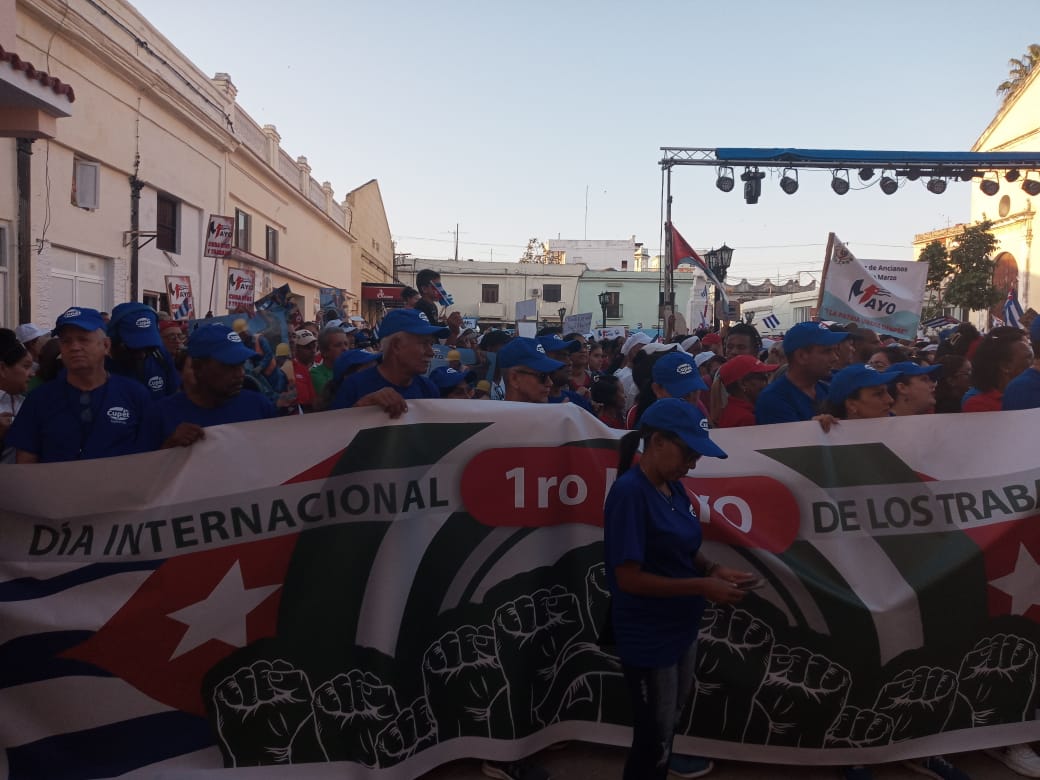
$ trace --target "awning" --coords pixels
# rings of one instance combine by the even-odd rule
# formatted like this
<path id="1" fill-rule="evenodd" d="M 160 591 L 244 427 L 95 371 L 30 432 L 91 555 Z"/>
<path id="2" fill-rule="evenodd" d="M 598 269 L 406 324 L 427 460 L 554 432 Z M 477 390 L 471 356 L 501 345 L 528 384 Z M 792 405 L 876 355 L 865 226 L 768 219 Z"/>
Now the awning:
<path id="1" fill-rule="evenodd" d="M 363 300 L 389 301 L 394 299 L 401 300 L 401 291 L 406 287 L 402 284 L 394 284 L 362 283 L 361 296 Z"/>

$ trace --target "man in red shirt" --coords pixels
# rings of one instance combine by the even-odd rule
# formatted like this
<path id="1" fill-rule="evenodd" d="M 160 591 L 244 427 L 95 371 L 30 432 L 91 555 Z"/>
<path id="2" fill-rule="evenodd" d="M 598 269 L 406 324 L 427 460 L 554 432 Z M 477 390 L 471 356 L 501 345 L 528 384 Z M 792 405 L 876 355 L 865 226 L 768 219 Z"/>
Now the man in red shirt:
<path id="1" fill-rule="evenodd" d="M 719 378 L 730 397 L 719 418 L 718 427 L 723 428 L 751 426 L 756 424 L 754 409 L 755 401 L 768 382 L 767 375 L 779 366 L 761 363 L 754 355 L 746 354 L 729 359 L 719 370 Z"/>
<path id="2" fill-rule="evenodd" d="M 295 342 L 294 353 L 292 362 L 297 398 L 297 403 L 303 412 L 313 411 L 316 398 L 316 393 L 311 377 L 310 368 L 314 361 L 318 338 L 309 330 L 301 329 L 294 333 Z"/>

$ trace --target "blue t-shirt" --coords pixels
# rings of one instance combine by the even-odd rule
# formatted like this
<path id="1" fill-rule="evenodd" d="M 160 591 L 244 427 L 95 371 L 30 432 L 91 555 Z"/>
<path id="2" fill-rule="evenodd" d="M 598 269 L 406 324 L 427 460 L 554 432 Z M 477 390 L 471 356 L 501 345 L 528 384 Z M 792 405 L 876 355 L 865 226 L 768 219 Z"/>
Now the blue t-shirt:
<path id="1" fill-rule="evenodd" d="M 647 597 L 623 592 L 618 587 L 614 568 L 623 563 L 634 560 L 646 572 L 666 577 L 687 578 L 703 576 L 694 562 L 702 540 L 700 524 L 681 482 L 670 482 L 671 498 L 664 496 L 647 478 L 639 466 L 634 465 L 613 483 L 604 510 L 604 553 L 608 583 L 612 596 L 612 616 L 614 633 L 622 662 L 627 665 L 644 668 L 658 668 L 675 664 L 696 638 L 705 601 L 701 596 Z"/>
<path id="2" fill-rule="evenodd" d="M 185 393 L 178 393 L 153 404 L 146 417 L 142 440 L 146 450 L 158 449 L 182 422 L 189 422 L 205 427 L 277 417 L 277 409 L 262 393 L 245 390 L 217 407 L 205 408 L 194 404 Z"/>
<path id="3" fill-rule="evenodd" d="M 118 363 L 110 358 L 106 358 L 106 368 L 112 373 L 137 381 L 144 386 L 153 400 L 157 400 L 175 394 L 180 386 L 181 382 L 171 357 L 163 347 L 148 351 L 141 362 Z"/>
<path id="4" fill-rule="evenodd" d="M 141 437 L 146 411 L 151 402 L 148 391 L 138 382 L 111 373 L 105 384 L 89 392 L 82 391 L 69 384 L 64 371 L 53 381 L 45 383 L 27 396 L 6 437 L 5 444 L 36 455 L 40 462 L 56 462 L 117 456 L 144 451 Z"/>
<path id="5" fill-rule="evenodd" d="M 564 389 L 559 397 L 549 396 L 548 402 L 557 404 L 562 403 L 566 400 L 584 409 L 590 413 L 595 414 L 590 402 L 586 399 L 577 393 L 568 389 Z"/>
<path id="6" fill-rule="evenodd" d="M 394 389 L 405 399 L 438 399 L 442 396 L 436 385 L 426 376 L 416 376 L 408 386 L 402 387 L 394 384 L 385 379 L 376 365 L 348 377 L 343 381 L 336 394 L 330 408 L 335 409 L 349 408 L 355 405 L 362 397 L 387 387 Z"/>
<path id="7" fill-rule="evenodd" d="M 767 385 L 758 396 L 755 407 L 756 423 L 760 425 L 811 420 L 818 412 L 819 406 L 826 400 L 828 387 L 824 382 L 817 382 L 815 386 L 815 399 L 811 398 L 804 392 L 793 384 L 785 374 Z"/>
<path id="8" fill-rule="evenodd" d="M 1007 410 L 1027 409 L 1040 407 L 1040 372 L 1035 367 L 1031 367 L 1007 384 L 1002 399 L 1002 409 Z"/>

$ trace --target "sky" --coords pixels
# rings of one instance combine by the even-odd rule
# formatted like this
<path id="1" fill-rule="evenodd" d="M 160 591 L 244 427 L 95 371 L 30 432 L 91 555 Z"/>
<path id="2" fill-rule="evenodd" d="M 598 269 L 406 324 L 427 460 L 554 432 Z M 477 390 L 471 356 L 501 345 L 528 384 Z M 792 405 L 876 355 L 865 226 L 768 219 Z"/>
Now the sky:
<path id="1" fill-rule="evenodd" d="M 291 4 L 272 0 L 135 0 L 140 12 L 207 75 L 226 71 L 238 89 L 238 103 L 258 124 L 276 124 L 286 152 L 307 157 L 315 179 L 331 181 L 338 199 L 370 179 L 378 179 L 396 251 L 424 258 L 452 258 L 457 227 L 460 259 L 517 261 L 529 239 L 635 239 L 660 254 L 662 207 L 661 147 L 787 147 L 872 150 L 968 151 L 1001 106 L 994 88 L 1007 77 L 1009 61 L 1040 40 L 1040 4 L 1034 0 L 1004 0 L 990 17 L 977 3 L 958 0 L 840 3 L 806 0 L 763 2 L 529 0 L 523 3 L 461 0 L 297 0 Z M 830 190 L 830 172 L 803 171 L 796 195 L 781 193 L 778 173 L 767 173 L 758 205 L 745 205 L 739 180 L 730 194 L 716 190 L 714 167 L 676 167 L 672 173 L 673 222 L 695 249 L 727 244 L 735 249 L 729 279 L 818 279 L 828 232 L 833 231 L 861 258 L 911 260 L 913 235 L 968 220 L 970 183 L 952 183 L 941 197 L 925 191 L 923 179 L 887 197 L 874 185 L 839 197 Z"/>

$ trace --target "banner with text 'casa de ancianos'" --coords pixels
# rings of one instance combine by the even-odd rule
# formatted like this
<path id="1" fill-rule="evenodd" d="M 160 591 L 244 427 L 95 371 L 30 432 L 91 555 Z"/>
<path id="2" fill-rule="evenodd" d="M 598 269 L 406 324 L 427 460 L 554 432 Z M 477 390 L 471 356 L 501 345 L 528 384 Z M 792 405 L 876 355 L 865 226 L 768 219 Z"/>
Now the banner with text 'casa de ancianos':
<path id="1" fill-rule="evenodd" d="M 225 776 L 259 777 L 412 779 L 455 758 L 517 758 L 566 739 L 625 745 L 629 739 L 629 699 L 616 657 L 596 642 L 608 607 L 602 549 L 602 503 L 616 472 L 616 434 L 577 406 L 416 400 L 398 421 L 367 408 L 211 428 L 196 446 L 116 459 L 0 468 L 0 750 L 0 777 Z M 697 678 L 675 748 L 682 752 L 764 763 L 863 765 L 1040 739 L 1036 710 L 1040 603 L 1040 440 L 1019 434 L 1040 425 L 1040 410 L 996 414 L 845 421 L 825 435 L 814 422 L 712 432 L 730 459 L 702 458 L 684 482 L 704 529 L 706 557 L 761 575 L 766 584 L 735 607 L 708 608 L 701 626 Z"/>
<path id="2" fill-rule="evenodd" d="M 926 263 L 883 260 L 869 260 L 857 258 L 834 234 L 830 233 L 819 302 L 818 320 L 852 324 L 883 334 L 889 334 L 901 339 L 913 340 L 917 335 L 928 268 Z"/>

